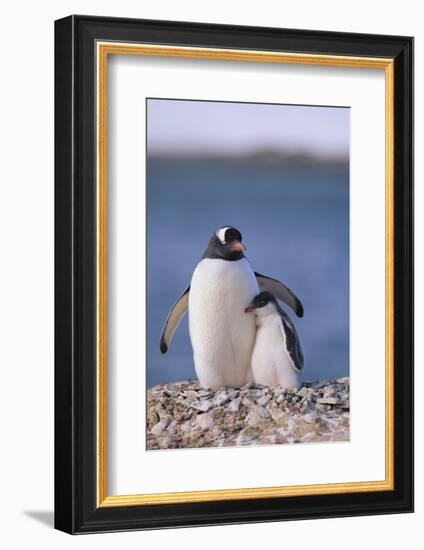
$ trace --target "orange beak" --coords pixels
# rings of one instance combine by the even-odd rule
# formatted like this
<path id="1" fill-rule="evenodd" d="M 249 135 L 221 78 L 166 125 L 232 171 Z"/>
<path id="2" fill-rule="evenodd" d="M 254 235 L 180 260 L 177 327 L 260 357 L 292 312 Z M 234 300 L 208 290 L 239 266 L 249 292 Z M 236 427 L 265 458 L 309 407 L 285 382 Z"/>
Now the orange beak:
<path id="1" fill-rule="evenodd" d="M 243 252 L 246 248 L 242 243 L 238 241 L 234 241 L 234 242 L 230 244 L 231 249 L 237 251 Z"/>

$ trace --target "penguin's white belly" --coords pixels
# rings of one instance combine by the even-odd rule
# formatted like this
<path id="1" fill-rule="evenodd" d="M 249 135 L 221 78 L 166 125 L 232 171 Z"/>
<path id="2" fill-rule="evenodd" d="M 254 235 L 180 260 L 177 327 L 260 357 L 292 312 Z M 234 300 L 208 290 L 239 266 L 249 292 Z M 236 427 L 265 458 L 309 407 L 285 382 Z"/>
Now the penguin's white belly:
<path id="1" fill-rule="evenodd" d="M 292 388 L 300 385 L 300 374 L 294 369 L 292 361 L 286 349 L 285 336 L 282 329 L 280 317 L 276 315 L 265 320 L 261 320 L 258 327 L 251 361 L 253 382 L 273 387 L 279 385 L 285 388 Z"/>
<path id="2" fill-rule="evenodd" d="M 256 325 L 254 317 L 243 312 L 259 291 L 256 278 L 247 260 L 243 258 L 237 261 L 229 261 L 217 259 L 204 259 L 197 265 L 192 278 L 189 299 L 189 329 L 196 372 L 202 386 L 213 388 L 225 386 L 239 387 L 251 381 L 250 366 L 251 357 L 256 331 Z"/>

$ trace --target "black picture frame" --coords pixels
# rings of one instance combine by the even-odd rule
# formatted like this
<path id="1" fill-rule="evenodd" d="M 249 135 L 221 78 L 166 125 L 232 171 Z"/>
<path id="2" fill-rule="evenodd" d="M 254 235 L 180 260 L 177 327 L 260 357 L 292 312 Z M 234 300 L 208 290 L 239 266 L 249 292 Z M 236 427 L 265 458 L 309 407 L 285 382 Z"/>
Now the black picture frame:
<path id="1" fill-rule="evenodd" d="M 72 534 L 124 530 L 241 523 L 409 512 L 413 511 L 413 39 L 409 37 L 202 24 L 73 15 L 55 22 L 55 528 Z M 395 315 L 394 352 L 394 490 L 369 492 L 139 506 L 97 507 L 96 489 L 96 160 L 95 45 L 98 40 L 291 52 L 345 56 L 382 57 L 394 59 L 394 307 Z"/>

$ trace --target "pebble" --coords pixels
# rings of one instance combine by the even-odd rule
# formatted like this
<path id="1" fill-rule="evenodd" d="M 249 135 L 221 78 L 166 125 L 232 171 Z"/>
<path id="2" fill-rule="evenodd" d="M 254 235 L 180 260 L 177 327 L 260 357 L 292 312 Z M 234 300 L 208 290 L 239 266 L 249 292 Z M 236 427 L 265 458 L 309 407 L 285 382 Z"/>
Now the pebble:
<path id="1" fill-rule="evenodd" d="M 230 398 L 228 394 L 225 390 L 221 390 L 215 397 L 213 401 L 213 405 L 216 407 L 222 406 L 230 400 Z"/>
<path id="2" fill-rule="evenodd" d="M 254 427 L 259 426 L 261 425 L 263 418 L 257 414 L 257 413 L 252 410 L 251 410 L 246 418 L 246 423 L 247 421 L 248 426 Z"/>
<path id="3" fill-rule="evenodd" d="M 257 400 L 257 404 L 263 407 L 263 406 L 267 405 L 267 403 L 271 400 L 271 396 L 269 395 L 264 395 Z"/>
<path id="4" fill-rule="evenodd" d="M 197 415 L 196 419 L 196 423 L 198 424 L 200 428 L 204 429 L 208 429 L 212 427 L 214 423 L 213 418 L 211 413 L 203 413 L 205 414 L 201 414 Z"/>
<path id="5" fill-rule="evenodd" d="M 323 398 L 319 398 L 315 401 L 319 404 L 326 405 L 335 405 L 339 403 L 339 399 L 336 397 L 324 397 Z"/>
<path id="6" fill-rule="evenodd" d="M 259 437 L 259 433 L 258 433 L 250 428 L 251 427 L 247 427 L 240 431 L 240 432 L 237 438 L 238 445 L 239 444 L 244 444 L 258 438 Z"/>
<path id="7" fill-rule="evenodd" d="M 309 392 L 310 391 L 308 387 L 304 386 L 298 391 L 298 396 L 299 396 L 303 398 L 307 396 Z"/>
<path id="8" fill-rule="evenodd" d="M 213 403 L 209 400 L 205 400 L 201 401 L 196 401 L 189 403 L 189 406 L 200 411 L 205 412 L 212 408 L 213 407 Z"/>
<path id="9" fill-rule="evenodd" d="M 241 400 L 242 399 L 241 396 L 234 399 L 228 404 L 227 409 L 230 411 L 234 412 L 238 412 L 240 408 Z"/>
<path id="10" fill-rule="evenodd" d="M 169 423 L 170 423 L 168 419 L 160 421 L 154 425 L 151 429 L 151 433 L 154 435 L 158 436 L 159 435 L 165 430 Z"/>

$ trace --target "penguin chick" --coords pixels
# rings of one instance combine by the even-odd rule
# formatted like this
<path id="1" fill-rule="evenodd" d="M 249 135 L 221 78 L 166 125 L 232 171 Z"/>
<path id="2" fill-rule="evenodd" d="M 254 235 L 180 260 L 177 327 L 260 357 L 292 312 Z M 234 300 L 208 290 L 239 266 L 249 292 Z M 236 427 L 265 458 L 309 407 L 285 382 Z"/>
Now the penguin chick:
<path id="1" fill-rule="evenodd" d="M 254 382 L 272 387 L 279 385 L 285 388 L 298 387 L 300 383 L 300 373 L 303 368 L 304 358 L 300 343 L 295 327 L 287 313 L 281 309 L 274 295 L 269 292 L 262 292 L 254 298 L 252 302 L 244 311 L 249 314 L 254 313 L 257 325 L 257 331 L 251 359 L 251 369 Z"/>

